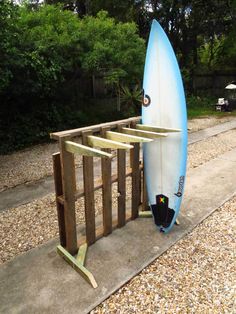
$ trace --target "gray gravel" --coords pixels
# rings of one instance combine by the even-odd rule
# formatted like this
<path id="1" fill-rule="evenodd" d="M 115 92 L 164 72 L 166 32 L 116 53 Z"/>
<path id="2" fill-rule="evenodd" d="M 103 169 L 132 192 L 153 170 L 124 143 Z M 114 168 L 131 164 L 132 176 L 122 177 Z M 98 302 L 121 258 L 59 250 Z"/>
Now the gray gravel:
<path id="1" fill-rule="evenodd" d="M 12 258 L 17 255 L 41 244 L 58 235 L 57 218 L 54 200 L 54 194 L 52 193 L 44 197 L 36 200 L 27 204 L 6 210 L 0 213 L 0 224 L 3 228 L 0 228 L 0 264 Z M 197 143 L 191 145 L 188 154 L 188 169 L 198 166 L 223 153 L 236 147 L 236 130 L 230 131 Z M 76 204 L 76 208 L 77 222 L 83 222 L 84 218 L 84 203 L 82 198 Z M 102 195 L 100 190 L 95 193 L 96 215 L 102 213 Z M 131 182 L 129 178 L 127 181 L 127 201 L 130 200 L 131 195 Z M 117 202 L 115 197 L 117 194 L 117 189 L 116 185 L 113 185 L 113 193 L 114 199 L 113 206 L 115 210 Z"/>
<path id="2" fill-rule="evenodd" d="M 94 310 L 90 314 L 105 313 L 235 313 L 236 309 L 233 304 L 236 294 L 234 283 L 236 282 L 235 243 L 235 231 L 236 225 L 234 217 L 236 210 L 236 196 L 215 212 L 187 236 L 176 244 L 122 288 Z M 54 194 L 45 197 L 24 205 L 4 211 L 0 213 L 0 263 L 3 263 L 26 251 L 41 244 L 58 235 L 57 218 L 54 199 Z M 50 173 L 51 153 L 56 151 L 56 145 L 43 145 L 8 156 L 0 156 L 0 162 L 6 161 L 0 171 L 2 188 L 21 183 L 30 178 L 34 180 Z M 236 147 L 236 130 L 233 130 L 194 144 L 189 147 L 188 168 L 196 167 L 219 155 Z M 76 212 L 77 222 L 84 222 L 83 206 L 84 207 L 82 198 L 76 205 Z M 96 191 L 96 216 L 101 212 L 101 191 Z M 126 199 L 130 199 L 130 178 L 127 183 L 128 195 Z M 116 184 L 113 188 L 113 195 L 117 195 Z"/>
<path id="3" fill-rule="evenodd" d="M 186 237 L 179 241 L 160 257 L 142 271 L 138 276 L 134 277 L 131 281 L 91 312 L 91 314 L 114 313 L 161 313 L 230 313 L 236 313 L 236 308 L 234 302 L 236 295 L 235 285 L 236 279 L 235 238 L 236 221 L 234 217 L 236 212 L 236 197 L 226 203 L 197 227 Z"/>

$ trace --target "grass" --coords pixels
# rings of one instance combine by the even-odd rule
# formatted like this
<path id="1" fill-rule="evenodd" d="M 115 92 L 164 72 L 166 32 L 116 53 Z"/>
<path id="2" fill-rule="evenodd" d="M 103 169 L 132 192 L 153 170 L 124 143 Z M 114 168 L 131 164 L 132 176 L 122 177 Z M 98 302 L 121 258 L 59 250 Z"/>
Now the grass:
<path id="1" fill-rule="evenodd" d="M 225 116 L 232 115 L 236 115 L 236 112 L 220 112 L 215 110 L 215 106 L 214 106 L 217 100 L 216 98 L 203 96 L 204 97 L 196 96 L 188 96 L 187 99 L 187 109 L 188 119 L 198 118 L 208 116 L 215 116 L 220 118 Z"/>

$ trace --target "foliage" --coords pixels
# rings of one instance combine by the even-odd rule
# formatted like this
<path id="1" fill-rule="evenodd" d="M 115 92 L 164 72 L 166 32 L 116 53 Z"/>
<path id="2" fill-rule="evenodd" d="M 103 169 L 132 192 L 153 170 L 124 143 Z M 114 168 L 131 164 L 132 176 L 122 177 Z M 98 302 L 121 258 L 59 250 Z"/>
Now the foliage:
<path id="1" fill-rule="evenodd" d="M 138 36 L 136 27 L 134 23 L 122 23 L 108 17 L 107 13 L 101 12 L 95 17 L 90 16 L 80 19 L 72 12 L 64 9 L 59 5 L 36 5 L 36 1 L 21 6 L 13 5 L 11 1 L 4 0 L 0 4 L 0 49 L 2 58 L 0 60 L 0 100 L 1 104 L 0 111 L 0 136 L 6 143 L 2 143 L 1 151 L 9 151 L 13 149 L 17 149 L 48 138 L 49 131 L 63 129 L 73 126 L 78 127 L 96 119 L 92 116 L 91 111 L 86 113 L 86 108 L 83 103 L 88 103 L 88 99 L 78 98 L 76 79 L 99 74 L 104 76 L 108 84 L 118 86 L 127 82 L 133 84 L 140 80 L 144 58 L 144 41 Z M 101 120 L 109 118 L 109 114 L 98 115 Z M 83 90 L 79 96 L 83 95 Z"/>
<path id="2" fill-rule="evenodd" d="M 217 114 L 215 110 L 214 104 L 215 102 L 215 98 L 210 96 L 205 95 L 205 96 L 188 95 L 187 98 L 187 108 L 188 118 L 190 119 L 205 116 L 210 115 Z"/>
<path id="3" fill-rule="evenodd" d="M 145 51 L 145 41 L 141 38 L 147 39 L 152 18 L 157 18 L 167 33 L 178 57 L 186 88 L 191 92 L 194 71 L 214 71 L 220 69 L 236 69 L 235 19 L 236 13 L 236 0 L 209 0 L 187 0 L 183 1 L 163 0 L 158 1 L 152 0 L 110 0 L 98 1 L 78 0 L 74 1 L 66 0 L 25 0 L 18 1 L 2 0 L 0 4 L 0 120 L 0 139 L 4 147 L 1 152 L 19 148 L 48 138 L 48 131 L 68 128 L 114 117 L 107 108 L 105 112 L 97 99 L 87 99 L 85 91 L 80 88 L 78 82 L 84 79 L 88 81 L 93 77 L 102 77 L 106 83 L 109 97 L 116 95 L 121 102 L 123 112 L 118 115 L 138 114 L 139 109 L 140 87 Z M 206 99 L 201 97 L 200 101 L 189 97 L 189 113 L 194 115 L 204 111 L 211 112 Z M 96 101 L 90 107 L 86 104 Z M 113 110 L 115 101 L 111 101 Z"/>
<path id="4" fill-rule="evenodd" d="M 114 19 L 108 17 L 107 13 L 104 11 L 100 11 L 96 17 L 86 16 L 82 21 L 80 25 L 80 36 L 79 40 L 82 46 L 81 59 L 82 68 L 88 73 L 95 73 L 99 72 L 104 74 L 108 83 L 112 84 L 127 80 L 131 81 L 140 80 L 143 68 L 145 49 L 144 42 L 137 34 L 136 24 L 132 23 L 116 23 Z"/>
<path id="5" fill-rule="evenodd" d="M 134 115 L 140 115 L 140 111 L 142 99 L 142 92 L 140 89 L 139 85 L 136 85 L 132 88 L 127 87 L 129 86 L 121 86 L 120 93 L 120 100 L 122 105 L 123 103 L 123 110 L 127 112 L 131 111 L 133 114 Z"/>

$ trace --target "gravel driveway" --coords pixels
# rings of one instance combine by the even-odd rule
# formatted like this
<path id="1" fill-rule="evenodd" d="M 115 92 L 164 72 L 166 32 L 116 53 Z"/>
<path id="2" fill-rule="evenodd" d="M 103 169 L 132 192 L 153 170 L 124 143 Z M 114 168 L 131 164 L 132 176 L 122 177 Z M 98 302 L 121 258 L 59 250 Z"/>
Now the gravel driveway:
<path id="1" fill-rule="evenodd" d="M 131 281 L 90 313 L 101 313 L 234 313 L 233 301 L 236 297 L 234 286 L 236 279 L 236 265 L 234 257 L 235 247 L 235 222 L 232 218 L 236 211 L 236 198 L 233 198 L 208 218 L 187 236 L 172 247 L 154 262 L 143 270 L 141 274 L 135 277 Z M 57 218 L 53 193 L 27 204 L 0 212 L 0 263 L 3 263 L 26 251 L 41 244 L 58 235 L 57 224 Z M 0 174 L 0 190 L 31 180 L 35 180 L 51 173 L 51 154 L 57 150 L 56 144 L 38 145 L 38 146 L 7 156 L 0 156 L 1 167 Z M 219 155 L 236 147 L 236 130 L 232 130 L 189 146 L 188 169 L 198 166 Z M 211 125 L 220 121 L 212 119 L 198 119 L 189 123 L 194 130 Z M 76 203 L 76 211 L 77 221 L 82 222 L 84 218 L 83 209 L 83 199 Z M 101 213 L 101 192 L 96 191 L 96 214 Z M 130 181 L 127 182 L 128 191 L 127 199 L 130 199 Z M 115 184 L 113 190 L 114 196 L 117 192 Z M 223 122 L 229 121 L 225 118 Z M 115 209 L 117 204 L 113 204 Z"/>

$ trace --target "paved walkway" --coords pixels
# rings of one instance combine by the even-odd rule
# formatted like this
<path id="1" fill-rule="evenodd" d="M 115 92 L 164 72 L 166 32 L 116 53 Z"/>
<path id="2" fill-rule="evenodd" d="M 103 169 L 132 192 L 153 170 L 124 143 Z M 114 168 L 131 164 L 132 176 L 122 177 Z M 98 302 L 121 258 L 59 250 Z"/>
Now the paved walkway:
<path id="1" fill-rule="evenodd" d="M 0 268 L 0 313 L 35 313 L 81 313 L 87 313 L 134 276 L 176 242 L 183 237 L 217 208 L 234 195 L 236 191 L 236 148 L 188 172 L 185 195 L 180 217 L 181 224 L 177 226 L 167 235 L 158 232 L 151 218 L 137 219 L 127 224 L 124 228 L 115 230 L 109 237 L 104 237 L 89 248 L 86 267 L 93 273 L 98 284 L 98 288 L 94 289 L 88 285 L 82 277 L 78 274 L 57 254 L 55 248 L 59 239 L 53 240 L 16 258 L 8 263 L 3 264 Z"/>
<path id="2" fill-rule="evenodd" d="M 54 193 L 54 187 L 53 176 L 48 176 L 50 177 L 43 178 L 37 181 L 25 184 L 19 185 L 13 188 L 8 189 L 0 193 L 0 211 L 6 209 L 19 206 L 30 202 L 34 200 L 45 196 L 50 193 Z M 236 118 L 235 120 L 217 125 L 200 131 L 189 134 L 189 139 L 188 141 L 189 145 L 203 140 L 216 135 L 230 130 L 236 128 Z M 77 173 L 78 181 L 82 180 L 82 172 L 81 168 L 77 169 Z M 94 171 L 95 175 L 100 175 L 99 166 L 95 165 Z M 113 162 L 113 167 L 115 167 L 115 162 Z"/>

